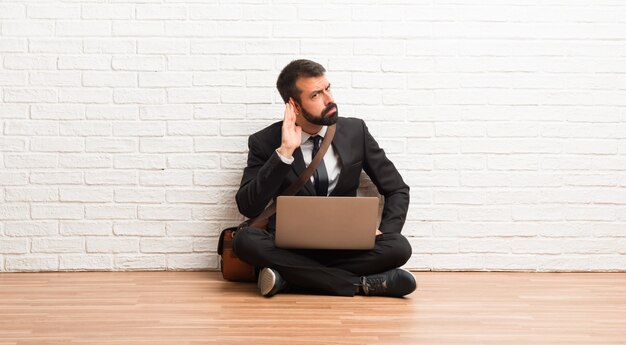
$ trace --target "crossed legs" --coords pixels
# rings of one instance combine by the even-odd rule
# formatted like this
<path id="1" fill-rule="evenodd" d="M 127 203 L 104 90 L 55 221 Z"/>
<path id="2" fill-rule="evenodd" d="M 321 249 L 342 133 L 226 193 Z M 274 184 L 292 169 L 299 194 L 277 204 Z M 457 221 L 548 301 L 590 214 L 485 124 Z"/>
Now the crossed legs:
<path id="1" fill-rule="evenodd" d="M 409 260 L 411 253 L 411 247 L 407 239 L 399 233 L 385 233 L 376 237 L 375 247 L 371 250 L 290 250 L 277 248 L 274 243 L 274 233 L 248 227 L 238 231 L 233 241 L 233 250 L 241 259 L 257 267 L 266 267 L 274 269 L 290 284 L 335 295 L 353 296 L 362 276 L 383 272 L 401 266 Z"/>

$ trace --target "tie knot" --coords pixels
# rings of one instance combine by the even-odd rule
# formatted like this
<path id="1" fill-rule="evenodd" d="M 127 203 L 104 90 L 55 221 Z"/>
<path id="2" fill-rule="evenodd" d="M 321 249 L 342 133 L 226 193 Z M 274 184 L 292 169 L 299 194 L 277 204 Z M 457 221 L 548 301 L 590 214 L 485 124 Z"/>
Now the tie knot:
<path id="1" fill-rule="evenodd" d="M 316 146 L 319 146 L 320 141 L 324 138 L 318 135 L 314 135 L 316 136 L 311 136 L 310 138 Z"/>

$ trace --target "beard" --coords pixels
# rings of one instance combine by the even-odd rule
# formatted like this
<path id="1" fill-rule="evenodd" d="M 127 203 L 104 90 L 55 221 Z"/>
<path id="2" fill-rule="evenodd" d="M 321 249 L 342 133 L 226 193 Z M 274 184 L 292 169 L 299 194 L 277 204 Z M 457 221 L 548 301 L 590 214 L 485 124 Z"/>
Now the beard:
<path id="1" fill-rule="evenodd" d="M 326 107 L 321 113 L 320 116 L 316 116 L 310 113 L 304 109 L 300 103 L 300 105 L 302 112 L 303 117 L 309 122 L 313 124 L 325 126 L 329 126 L 335 124 L 338 119 L 338 106 L 334 103 L 329 103 Z M 332 114 L 328 114 L 329 110 L 330 111 L 334 109 L 336 110 Z"/>

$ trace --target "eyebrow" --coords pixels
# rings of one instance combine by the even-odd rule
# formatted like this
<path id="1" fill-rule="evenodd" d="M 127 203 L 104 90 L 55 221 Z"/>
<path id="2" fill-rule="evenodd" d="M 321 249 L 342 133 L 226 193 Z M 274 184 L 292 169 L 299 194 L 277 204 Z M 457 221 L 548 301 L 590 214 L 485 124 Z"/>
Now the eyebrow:
<path id="1" fill-rule="evenodd" d="M 328 85 L 322 89 L 313 90 L 309 95 L 309 97 L 313 96 L 314 94 L 322 91 L 326 89 L 330 88 L 331 84 L 332 83 L 328 83 Z"/>

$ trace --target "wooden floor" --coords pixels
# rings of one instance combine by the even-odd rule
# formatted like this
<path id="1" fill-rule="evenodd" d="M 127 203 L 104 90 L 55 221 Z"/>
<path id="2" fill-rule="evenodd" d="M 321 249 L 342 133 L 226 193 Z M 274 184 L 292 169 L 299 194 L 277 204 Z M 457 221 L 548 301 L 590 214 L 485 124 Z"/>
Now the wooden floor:
<path id="1" fill-rule="evenodd" d="M 87 272 L 83 273 L 0 273 L 0 344 L 230 344 L 544 344 L 626 344 L 626 273 L 415 273 L 419 284 L 418 291 L 403 299 L 376 297 L 342 297 L 289 294 L 279 294 L 270 299 L 259 297 L 255 285 L 223 282 L 217 272 Z"/>

